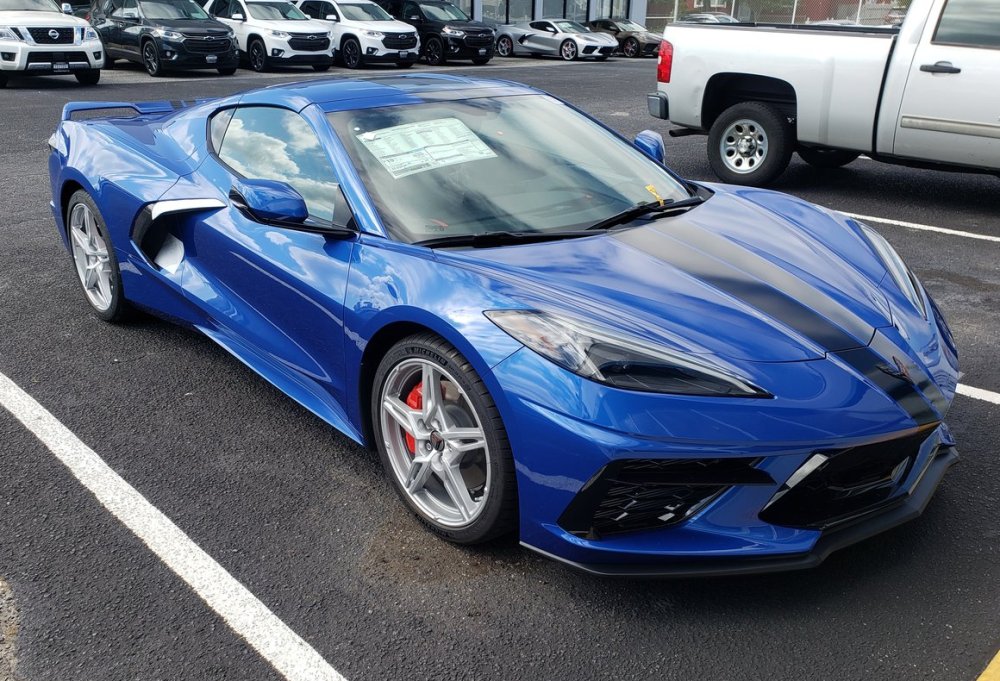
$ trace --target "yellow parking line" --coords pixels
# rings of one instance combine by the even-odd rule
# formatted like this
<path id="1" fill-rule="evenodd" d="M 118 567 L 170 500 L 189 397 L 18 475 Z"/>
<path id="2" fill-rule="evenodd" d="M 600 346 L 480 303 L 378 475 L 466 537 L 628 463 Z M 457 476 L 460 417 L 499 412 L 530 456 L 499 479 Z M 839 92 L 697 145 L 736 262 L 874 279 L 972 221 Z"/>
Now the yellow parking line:
<path id="1" fill-rule="evenodd" d="M 978 678 L 977 681 L 1000 681 L 1000 652 L 998 652 L 989 665 Z"/>

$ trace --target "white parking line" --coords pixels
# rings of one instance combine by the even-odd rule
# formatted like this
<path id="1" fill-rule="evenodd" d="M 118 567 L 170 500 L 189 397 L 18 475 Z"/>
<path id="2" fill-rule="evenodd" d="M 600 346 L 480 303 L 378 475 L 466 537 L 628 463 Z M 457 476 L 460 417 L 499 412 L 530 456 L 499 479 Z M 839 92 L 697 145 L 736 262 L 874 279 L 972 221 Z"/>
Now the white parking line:
<path id="1" fill-rule="evenodd" d="M 840 211 L 844 215 L 854 219 L 869 222 L 874 222 L 907 228 L 916 230 L 932 232 L 973 239 L 1000 243 L 1000 237 L 986 235 L 915 223 L 863 215 Z"/>
<path id="2" fill-rule="evenodd" d="M 1000 405 L 1000 393 L 993 392 L 969 386 L 960 383 L 957 387 L 957 393 L 971 398 L 988 402 L 998 405 Z"/>
<path id="3" fill-rule="evenodd" d="M 0 406 L 4 407 L 41 441 L 104 506 L 139 538 L 213 610 L 283 676 L 290 681 L 345 681 L 343 677 L 322 658 L 319 653 L 294 632 L 171 521 L 105 463 L 99 456 L 37 402 L 6 376 L 0 372 Z"/>

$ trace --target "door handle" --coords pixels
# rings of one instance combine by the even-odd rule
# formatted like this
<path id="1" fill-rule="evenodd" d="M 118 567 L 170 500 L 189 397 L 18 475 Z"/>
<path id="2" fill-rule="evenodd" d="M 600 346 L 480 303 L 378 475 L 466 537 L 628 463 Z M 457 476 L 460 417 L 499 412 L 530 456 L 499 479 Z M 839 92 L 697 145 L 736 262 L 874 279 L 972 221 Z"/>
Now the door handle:
<path id="1" fill-rule="evenodd" d="M 926 64 L 921 66 L 920 69 L 922 72 L 942 74 L 956 74 L 961 73 L 961 69 L 953 66 L 951 62 L 944 61 L 940 61 L 934 64 Z"/>

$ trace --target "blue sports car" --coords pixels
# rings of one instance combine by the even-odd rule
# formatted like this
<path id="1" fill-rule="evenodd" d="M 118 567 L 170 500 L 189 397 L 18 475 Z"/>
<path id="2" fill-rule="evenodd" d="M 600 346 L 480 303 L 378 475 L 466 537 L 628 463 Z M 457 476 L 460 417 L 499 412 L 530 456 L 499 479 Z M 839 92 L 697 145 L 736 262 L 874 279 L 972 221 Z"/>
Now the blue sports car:
<path id="1" fill-rule="evenodd" d="M 630 142 L 563 101 L 515 82 L 412 75 L 281 85 L 214 100 L 173 103 L 70 103 L 49 143 L 53 215 L 93 312 L 112 323 L 138 308 L 199 330 L 330 425 L 377 452 L 400 498 L 432 531 L 455 542 L 474 543 L 515 532 L 524 546 L 595 573 L 642 575 L 733 574 L 812 567 L 834 550 L 920 515 L 957 453 L 944 419 L 954 397 L 958 372 L 956 346 L 938 307 L 886 240 L 864 224 L 789 196 L 769 191 L 685 182 L 664 167 L 662 138 L 648 131 Z"/>

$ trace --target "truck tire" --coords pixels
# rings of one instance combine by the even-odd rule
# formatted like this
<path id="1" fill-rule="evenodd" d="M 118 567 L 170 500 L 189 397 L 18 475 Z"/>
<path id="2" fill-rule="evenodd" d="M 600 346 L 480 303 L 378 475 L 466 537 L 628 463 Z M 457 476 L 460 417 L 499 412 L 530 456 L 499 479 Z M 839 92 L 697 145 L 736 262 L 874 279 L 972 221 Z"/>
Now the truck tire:
<path id="1" fill-rule="evenodd" d="M 817 168 L 828 169 L 840 168 L 856 160 L 860 155 L 860 153 L 851 151 L 811 147 L 798 147 L 798 153 L 801 159 L 810 165 Z"/>
<path id="2" fill-rule="evenodd" d="M 98 84 L 101 76 L 101 69 L 90 69 L 92 70 L 79 71 L 74 74 L 77 80 L 80 84 L 90 86 Z"/>
<path id="3" fill-rule="evenodd" d="M 725 183 L 753 186 L 765 186 L 775 179 L 787 168 L 795 147 L 795 132 L 787 117 L 774 106 L 759 102 L 743 102 L 726 109 L 711 126 L 708 139 L 708 155 L 710 164 L 715 174 Z"/>

